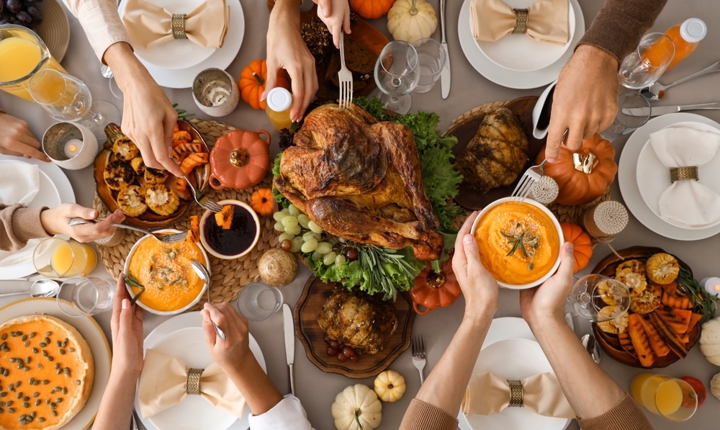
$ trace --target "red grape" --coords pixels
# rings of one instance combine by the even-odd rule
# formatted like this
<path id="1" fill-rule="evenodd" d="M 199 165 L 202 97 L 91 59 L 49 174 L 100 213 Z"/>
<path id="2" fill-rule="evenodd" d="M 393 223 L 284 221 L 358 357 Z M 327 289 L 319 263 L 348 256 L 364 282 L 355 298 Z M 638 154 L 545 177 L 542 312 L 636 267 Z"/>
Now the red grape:
<path id="1" fill-rule="evenodd" d="M 327 350 L 327 355 L 330 356 L 334 356 L 338 354 L 338 351 L 335 349 L 331 347 L 328 347 Z"/>
<path id="2" fill-rule="evenodd" d="M 325 343 L 329 344 L 331 340 L 327 335 L 324 338 Z"/>
<path id="3" fill-rule="evenodd" d="M 281 249 L 284 251 L 288 252 L 291 250 L 292 246 L 292 241 L 288 240 L 283 240 L 280 245 Z"/>
<path id="4" fill-rule="evenodd" d="M 344 355 L 348 357 L 349 358 L 355 356 L 355 351 L 353 348 L 346 346 L 345 346 L 342 351 Z"/>
<path id="5" fill-rule="evenodd" d="M 330 347 L 337 349 L 342 349 L 337 341 L 331 340 L 329 342 Z"/>
<path id="6" fill-rule="evenodd" d="M 351 248 L 346 251 L 346 258 L 351 261 L 354 261 L 358 259 L 358 253 L 357 249 L 353 248 Z"/>
<path id="7" fill-rule="evenodd" d="M 348 360 L 348 356 L 347 358 L 343 353 L 338 353 L 337 358 L 340 362 L 344 362 Z"/>
<path id="8" fill-rule="evenodd" d="M 355 355 L 349 358 L 351 362 L 358 362 L 360 357 L 357 355 Z"/>

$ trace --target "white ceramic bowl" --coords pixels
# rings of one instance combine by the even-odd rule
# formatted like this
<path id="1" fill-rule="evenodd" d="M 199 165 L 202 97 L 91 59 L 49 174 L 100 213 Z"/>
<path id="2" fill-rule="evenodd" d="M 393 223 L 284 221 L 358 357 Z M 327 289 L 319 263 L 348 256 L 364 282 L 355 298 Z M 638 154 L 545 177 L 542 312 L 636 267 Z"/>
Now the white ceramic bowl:
<path id="1" fill-rule="evenodd" d="M 215 216 L 213 212 L 207 211 L 204 213 L 199 223 L 200 231 L 200 240 L 204 249 L 212 255 L 220 259 L 224 259 L 228 260 L 242 257 L 246 255 L 254 249 L 260 237 L 260 222 L 258 217 L 254 210 L 250 206 L 243 202 L 229 199 L 217 202 L 220 206 L 230 204 L 240 206 L 247 210 L 251 215 L 256 227 L 256 233 L 253 242 L 246 250 L 239 254 L 235 255 L 227 255 L 221 254 L 212 248 L 208 243 L 205 234 L 205 225 L 211 215 Z"/>
<path id="2" fill-rule="evenodd" d="M 147 311 L 158 315 L 169 316 L 183 313 L 198 303 L 206 292 L 209 286 L 206 283 L 193 301 L 186 306 L 177 310 L 169 311 L 160 311 L 149 307 L 143 304 L 141 300 L 137 300 L 137 304 L 142 308 Z M 157 240 L 149 235 L 145 235 L 135 243 L 128 254 L 124 264 L 123 273 L 127 275 L 130 262 L 139 244 L 145 240 Z M 206 263 L 206 267 L 211 274 L 210 261 L 207 254 L 201 245 L 199 248 L 202 253 Z M 165 229 L 161 230 L 157 230 L 158 233 L 181 233 L 181 230 L 171 229 Z M 132 298 L 133 292 L 130 287 L 126 285 L 126 289 Z M 190 270 L 194 270 L 191 267 Z"/>
<path id="3" fill-rule="evenodd" d="M 530 283 L 518 285 L 510 284 L 501 281 L 497 281 L 500 286 L 509 289 L 519 290 L 532 288 L 540 285 L 552 276 L 557 270 L 561 262 L 560 253 L 558 251 L 558 257 L 552 268 L 541 278 Z M 559 222 L 553 213 L 551 212 L 543 205 L 534 200 L 528 198 L 524 200 L 524 204 L 530 204 L 542 210 L 552 221 L 558 233 L 560 248 L 564 243 L 564 236 Z M 472 226 L 471 230 L 473 237 L 480 221 L 490 209 L 506 202 L 517 201 L 517 197 L 506 197 L 495 201 L 488 205 L 479 213 Z"/>

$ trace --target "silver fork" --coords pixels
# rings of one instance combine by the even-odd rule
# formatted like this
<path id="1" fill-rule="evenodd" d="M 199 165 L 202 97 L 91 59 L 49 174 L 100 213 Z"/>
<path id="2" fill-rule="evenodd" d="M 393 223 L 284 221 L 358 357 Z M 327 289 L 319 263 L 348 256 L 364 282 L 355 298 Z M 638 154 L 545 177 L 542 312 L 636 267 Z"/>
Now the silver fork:
<path id="1" fill-rule="evenodd" d="M 193 196 L 196 202 L 202 207 L 209 211 L 214 213 L 218 212 L 222 210 L 222 206 L 217 203 L 213 201 L 208 197 L 204 195 L 195 188 L 189 178 L 182 172 L 183 177 L 187 182 L 189 186 L 193 192 Z"/>
<path id="2" fill-rule="evenodd" d="M 412 359 L 414 367 L 418 370 L 420 376 L 421 386 L 424 382 L 423 371 L 427 361 L 426 356 L 424 342 L 423 337 L 420 335 L 414 336 L 411 339 Z"/>
<path id="3" fill-rule="evenodd" d="M 542 178 L 544 171 L 544 166 L 547 161 L 545 158 L 539 165 L 532 166 L 526 170 L 512 193 L 511 197 L 518 197 L 521 204 L 527 198 L 532 191 L 535 185 Z M 561 143 L 564 143 L 569 133 L 569 129 L 566 129 L 562 137 Z"/>
<path id="4" fill-rule="evenodd" d="M 344 48 L 344 32 L 341 32 L 340 39 L 340 46 L 341 68 L 338 73 L 340 93 L 339 104 L 340 108 L 350 109 L 353 97 L 353 79 L 352 74 L 346 66 Z"/>
<path id="5" fill-rule="evenodd" d="M 163 243 L 175 243 L 186 240 L 187 232 L 175 233 L 170 234 L 156 233 L 149 230 L 135 227 L 123 224 L 113 223 L 112 226 L 125 229 L 136 231 L 144 234 L 153 236 L 154 238 Z M 92 223 L 96 223 L 104 220 L 104 218 L 100 218 L 93 220 L 87 220 L 80 218 L 72 218 L 67 224 L 72 227 Z"/>

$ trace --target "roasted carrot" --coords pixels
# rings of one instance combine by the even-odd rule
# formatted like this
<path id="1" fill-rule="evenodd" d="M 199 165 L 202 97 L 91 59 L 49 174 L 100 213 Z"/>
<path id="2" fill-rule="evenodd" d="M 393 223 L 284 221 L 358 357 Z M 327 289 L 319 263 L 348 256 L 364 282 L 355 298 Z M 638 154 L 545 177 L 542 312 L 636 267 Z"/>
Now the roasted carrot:
<path id="1" fill-rule="evenodd" d="M 647 335 L 651 347 L 654 353 L 659 357 L 664 357 L 670 353 L 670 349 L 667 344 L 662 338 L 658 332 L 652 324 L 648 321 L 641 317 L 640 320 Z"/>
<path id="2" fill-rule="evenodd" d="M 190 228 L 188 232 L 186 237 L 186 241 L 190 243 L 197 243 L 199 240 L 199 221 L 198 216 L 194 215 L 190 217 Z"/>
<path id="3" fill-rule="evenodd" d="M 668 346 L 678 357 L 683 358 L 687 355 L 689 351 L 679 335 L 666 323 L 664 319 L 659 316 L 658 309 L 648 314 L 652 323 L 666 342 Z"/>
<path id="4" fill-rule="evenodd" d="M 624 330 L 623 332 L 618 333 L 618 336 L 622 349 L 637 359 L 637 353 L 634 348 L 632 344 L 628 330 Z"/>
<path id="5" fill-rule="evenodd" d="M 655 358 L 645 331 L 642 324 L 640 314 L 629 314 L 629 321 L 628 330 L 633 347 L 637 353 L 638 359 L 643 367 L 649 367 L 654 364 Z"/>

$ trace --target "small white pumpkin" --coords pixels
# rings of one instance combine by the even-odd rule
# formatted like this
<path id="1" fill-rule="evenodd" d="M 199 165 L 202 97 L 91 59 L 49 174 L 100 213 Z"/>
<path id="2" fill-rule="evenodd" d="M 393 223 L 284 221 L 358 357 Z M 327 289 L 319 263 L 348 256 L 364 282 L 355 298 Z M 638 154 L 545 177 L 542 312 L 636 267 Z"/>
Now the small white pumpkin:
<path id="1" fill-rule="evenodd" d="M 714 396 L 720 400 L 720 373 L 719 373 L 715 375 L 714 375 L 710 383 L 710 391 Z"/>
<path id="2" fill-rule="evenodd" d="M 395 40 L 402 40 L 411 43 L 416 40 L 429 37 L 434 33 L 438 23 L 434 8 L 424 0 L 397 0 L 389 11 L 387 16 L 388 24 L 388 29 Z"/>
<path id="3" fill-rule="evenodd" d="M 402 398 L 406 390 L 406 385 L 404 377 L 394 370 L 387 370 L 379 374 L 374 381 L 374 389 L 381 401 L 388 402 L 394 402 Z"/>
<path id="4" fill-rule="evenodd" d="M 708 321 L 702 325 L 702 333 L 699 342 L 701 351 L 705 356 L 709 362 L 717 366 L 720 366 L 720 317 Z"/>
<path id="5" fill-rule="evenodd" d="M 338 394 L 331 408 L 331 412 L 337 430 L 372 430 L 376 428 L 380 425 L 382 416 L 382 406 L 375 392 L 366 385 L 358 384 L 346 387 L 346 388 Z"/>

